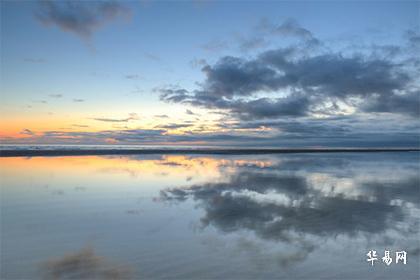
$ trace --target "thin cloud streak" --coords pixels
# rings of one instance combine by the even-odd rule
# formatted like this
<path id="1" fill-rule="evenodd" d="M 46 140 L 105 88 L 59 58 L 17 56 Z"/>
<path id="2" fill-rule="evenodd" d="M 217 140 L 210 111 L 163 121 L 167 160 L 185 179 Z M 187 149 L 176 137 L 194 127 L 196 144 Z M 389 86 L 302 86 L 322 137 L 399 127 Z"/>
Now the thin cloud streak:
<path id="1" fill-rule="evenodd" d="M 130 112 L 129 117 L 120 119 L 112 118 L 91 118 L 94 120 L 104 122 L 127 122 L 133 120 L 138 120 L 139 118 L 139 116 L 135 113 L 131 113 Z"/>

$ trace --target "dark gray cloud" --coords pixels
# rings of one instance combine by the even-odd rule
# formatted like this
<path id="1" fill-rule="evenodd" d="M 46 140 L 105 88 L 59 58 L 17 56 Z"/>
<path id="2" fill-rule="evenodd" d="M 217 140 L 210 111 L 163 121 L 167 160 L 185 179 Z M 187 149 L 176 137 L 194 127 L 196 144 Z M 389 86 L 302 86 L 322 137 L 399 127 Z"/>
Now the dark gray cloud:
<path id="1" fill-rule="evenodd" d="M 241 142 L 245 143 L 249 141 L 253 142 L 258 141 L 261 137 L 245 135 L 238 135 L 226 133 L 206 133 L 198 134 L 170 135 L 166 134 L 168 129 L 175 129 L 181 127 L 188 127 L 192 124 L 169 124 L 166 128 L 160 127 L 153 129 L 131 129 L 107 130 L 96 132 L 88 132 L 82 131 L 78 132 L 72 131 L 47 131 L 37 136 L 35 135 L 29 139 L 20 139 L 18 143 L 55 143 L 58 141 L 62 143 L 74 144 L 105 143 L 110 140 L 119 143 L 131 144 L 135 143 L 139 144 L 178 143 L 201 143 L 207 141 L 215 145 L 229 144 Z M 98 121 L 115 122 L 119 123 L 124 121 L 117 119 L 107 119 Z M 9 138 L 1 138 L 4 143 L 8 142 Z"/>
<path id="2" fill-rule="evenodd" d="M 415 115 L 419 115 L 420 97 L 417 90 L 410 90 L 415 80 L 410 70 L 398 63 L 378 57 L 358 55 L 346 56 L 339 53 L 331 53 L 308 55 L 300 55 L 298 47 L 286 47 L 263 52 L 252 59 L 228 56 L 222 57 L 213 65 L 206 65 L 201 69 L 207 78 L 200 84 L 200 88 L 192 91 L 180 88 L 167 88 L 161 89 L 161 99 L 170 102 L 191 104 L 197 106 L 213 109 L 222 109 L 230 111 L 243 118 L 250 119 L 272 118 L 284 116 L 305 116 L 315 113 L 332 114 L 339 113 L 343 104 L 350 106 L 365 112 L 385 112 Z M 402 109 L 404 105 L 409 103 L 413 104 Z M 372 103 L 366 107 L 364 103 Z M 262 92 L 265 96 L 259 97 Z M 338 102 L 342 103 L 340 108 Z"/>
<path id="3" fill-rule="evenodd" d="M 49 131 L 29 137 L 22 138 L 2 137 L 1 142 L 7 144 L 52 144 L 56 143 L 69 144 L 104 144 L 112 140 L 113 143 L 126 144 L 186 144 L 197 145 L 206 143 L 206 145 L 232 147 L 285 147 L 283 148 L 313 147 L 419 147 L 419 130 L 404 132 L 394 132 L 387 130 L 383 132 L 353 131 L 348 131 L 344 128 L 324 128 L 317 133 L 315 127 L 310 131 L 309 125 L 302 128 L 303 132 L 298 131 L 293 132 L 293 127 L 288 128 L 289 130 L 277 132 L 251 131 L 247 131 L 243 133 L 233 130 L 225 132 L 202 132 L 200 130 L 181 135 L 172 135 L 166 133 L 168 128 L 157 127 L 156 129 L 127 129 L 121 128 L 96 132 L 76 131 Z M 113 123 L 124 123 L 122 122 L 110 122 Z M 304 131 L 305 127 L 309 131 Z"/>
<path id="4" fill-rule="evenodd" d="M 351 125 L 347 122 L 357 122 L 357 120 L 353 118 L 341 119 L 338 122 L 331 118 L 330 118 L 329 119 L 297 121 L 293 119 L 279 120 L 245 121 L 222 124 L 221 127 L 225 129 L 250 129 L 273 128 L 277 129 L 281 133 L 282 137 L 294 136 L 305 137 L 309 137 L 313 136 L 320 137 L 326 136 L 327 137 L 347 137 L 355 127 Z"/>
<path id="5" fill-rule="evenodd" d="M 110 1 L 93 2 L 87 1 L 41 1 L 38 9 L 35 14 L 36 18 L 42 23 L 48 26 L 55 26 L 63 31 L 72 33 L 84 39 L 88 39 L 91 37 L 95 30 L 110 22 L 120 18 L 125 19 L 131 16 L 131 11 L 126 7 L 118 2 Z"/>
<path id="6" fill-rule="evenodd" d="M 160 93 L 160 99 L 163 100 L 176 103 L 182 102 L 186 100 L 189 97 L 188 92 L 188 91 L 184 89 L 168 88 L 157 89 Z"/>
<path id="7" fill-rule="evenodd" d="M 269 99 L 271 98 L 261 98 L 254 100 L 246 102 L 242 101 L 237 101 L 233 103 L 234 107 L 232 111 L 240 116 L 241 119 L 254 119 L 275 118 L 281 116 L 293 116 L 298 117 L 307 115 L 310 111 L 310 107 L 311 103 L 308 97 L 303 95 L 299 95 L 294 95 L 281 98 Z"/>
<path id="8" fill-rule="evenodd" d="M 107 130 L 96 132 L 88 132 L 80 131 L 82 132 L 66 131 L 49 131 L 45 132 L 35 140 L 41 143 L 56 143 L 58 139 L 63 143 L 95 144 L 102 143 L 106 143 L 107 140 L 112 140 L 121 143 L 155 143 L 164 140 L 165 138 L 163 134 L 167 130 L 157 129 L 127 129 L 123 130 Z"/>
<path id="9" fill-rule="evenodd" d="M 368 112 L 395 112 L 403 114 L 408 114 L 416 117 L 420 117 L 420 90 L 415 90 L 402 94 L 379 95 L 367 100 L 362 106 L 361 109 Z"/>

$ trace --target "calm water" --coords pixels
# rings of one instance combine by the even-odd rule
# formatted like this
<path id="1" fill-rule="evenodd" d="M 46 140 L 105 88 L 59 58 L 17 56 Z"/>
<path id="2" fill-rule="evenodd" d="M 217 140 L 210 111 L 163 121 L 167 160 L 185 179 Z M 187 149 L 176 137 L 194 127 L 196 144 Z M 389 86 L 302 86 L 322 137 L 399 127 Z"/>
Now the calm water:
<path id="1" fill-rule="evenodd" d="M 1 201 L 1 279 L 78 278 L 118 279 L 123 278 L 232 279 L 315 278 L 348 279 L 419 279 L 420 153 L 410 153 L 265 155 L 259 156 L 168 156 L 162 155 L 11 158 L 0 158 Z M 407 264 L 395 263 L 395 251 L 407 251 Z M 378 260 L 373 267 L 366 261 L 368 250 L 377 250 Z M 381 260 L 385 250 L 390 250 L 393 261 L 388 267 Z"/>

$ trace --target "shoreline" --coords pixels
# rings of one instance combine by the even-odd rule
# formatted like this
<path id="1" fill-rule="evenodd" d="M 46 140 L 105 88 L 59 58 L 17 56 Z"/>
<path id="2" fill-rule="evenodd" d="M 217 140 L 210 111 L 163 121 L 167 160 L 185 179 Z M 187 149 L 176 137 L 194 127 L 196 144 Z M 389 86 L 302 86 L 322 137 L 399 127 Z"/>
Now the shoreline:
<path id="1" fill-rule="evenodd" d="M 131 155 L 154 154 L 201 154 L 236 155 L 268 154 L 313 153 L 366 153 L 389 152 L 419 152 L 420 148 L 336 148 L 316 149 L 312 148 L 302 149 L 297 148 L 293 149 L 286 148 L 284 149 L 234 149 L 209 149 L 211 148 L 203 149 L 160 149 L 155 149 L 64 149 L 46 150 L 38 149 L 0 150 L 0 157 L 25 157 L 48 156 L 78 156 L 101 155 Z"/>

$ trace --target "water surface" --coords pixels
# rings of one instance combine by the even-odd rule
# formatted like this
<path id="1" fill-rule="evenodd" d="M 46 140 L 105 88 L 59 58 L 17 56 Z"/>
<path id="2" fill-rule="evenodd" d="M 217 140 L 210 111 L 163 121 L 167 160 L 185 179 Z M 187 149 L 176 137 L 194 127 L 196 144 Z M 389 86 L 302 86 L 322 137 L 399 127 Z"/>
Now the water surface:
<path id="1" fill-rule="evenodd" d="M 396 153 L 302 154 L 254 155 L 148 155 L 114 156 L 22 157 L 0 158 L 1 200 L 1 279 L 75 278 L 190 279 L 273 279 L 286 278 L 309 279 L 320 278 L 343 279 L 419 279 L 420 155 L 417 151 Z M 395 264 L 395 251 L 407 251 L 407 264 Z M 368 250 L 377 250 L 379 260 L 372 266 L 366 261 Z M 390 250 L 393 261 L 388 267 L 381 261 L 385 250 Z"/>

